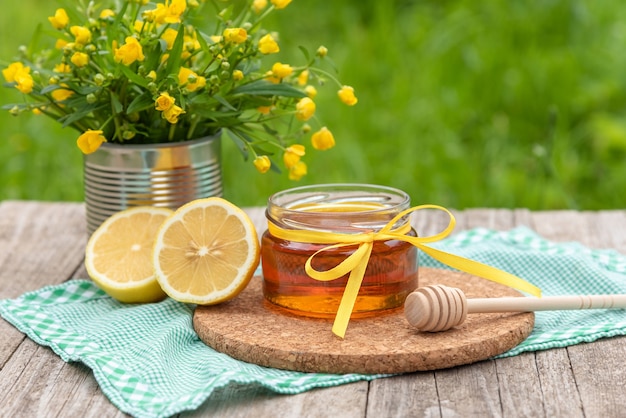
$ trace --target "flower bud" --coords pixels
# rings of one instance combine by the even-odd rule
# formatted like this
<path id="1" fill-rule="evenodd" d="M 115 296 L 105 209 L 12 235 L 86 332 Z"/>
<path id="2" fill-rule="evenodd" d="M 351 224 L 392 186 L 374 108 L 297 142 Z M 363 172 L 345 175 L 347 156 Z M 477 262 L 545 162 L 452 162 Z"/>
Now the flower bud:
<path id="1" fill-rule="evenodd" d="M 128 140 L 132 139 L 136 134 L 134 131 L 130 130 L 125 130 L 122 134 L 123 139 Z"/>
<path id="2" fill-rule="evenodd" d="M 225 60 L 221 62 L 221 68 L 225 70 L 228 70 L 230 67 L 230 63 L 227 61 Z"/>
<path id="3" fill-rule="evenodd" d="M 149 83 L 148 83 L 147 87 L 150 92 L 150 93 L 155 94 L 157 93 L 158 89 L 157 83 L 151 82 Z"/>
<path id="4" fill-rule="evenodd" d="M 92 53 L 96 52 L 96 47 L 94 46 L 96 45 L 90 44 L 86 46 L 85 45 L 84 51 L 88 53 Z"/>
<path id="5" fill-rule="evenodd" d="M 249 30 L 253 27 L 252 23 L 248 22 L 244 22 L 246 23 L 243 23 L 241 27 L 247 31 L 251 31 Z"/>
<path id="6" fill-rule="evenodd" d="M 59 81 L 58 77 L 54 76 L 53 76 L 49 78 L 49 84 L 54 85 L 59 83 Z"/>
<path id="7" fill-rule="evenodd" d="M 96 94 L 90 93 L 86 96 L 86 99 L 87 103 L 92 104 L 96 102 L 97 100 Z"/>
<path id="8" fill-rule="evenodd" d="M 17 105 L 13 107 L 9 110 L 10 115 L 16 116 L 19 115 L 20 111 L 18 106 Z"/>
<path id="9" fill-rule="evenodd" d="M 105 77 L 102 74 L 98 73 L 94 76 L 94 81 L 97 86 L 101 86 L 104 82 L 105 81 Z"/>
<path id="10" fill-rule="evenodd" d="M 323 58 L 327 56 L 328 50 L 325 46 L 320 46 L 317 50 L 315 54 L 321 58 Z"/>

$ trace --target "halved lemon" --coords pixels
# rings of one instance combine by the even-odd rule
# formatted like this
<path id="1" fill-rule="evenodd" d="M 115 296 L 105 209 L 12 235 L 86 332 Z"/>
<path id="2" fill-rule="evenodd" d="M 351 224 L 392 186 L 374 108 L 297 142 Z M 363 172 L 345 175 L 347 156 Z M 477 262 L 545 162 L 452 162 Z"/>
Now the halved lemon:
<path id="1" fill-rule="evenodd" d="M 260 259 L 260 246 L 255 227 L 246 213 L 235 205 L 221 198 L 213 197 L 193 201 L 181 207 L 163 223 L 156 237 L 153 258 L 157 279 L 164 291 L 172 298 L 181 302 L 205 305 L 216 304 L 233 298 L 245 288 L 252 277 Z"/>
<path id="2" fill-rule="evenodd" d="M 97 285 L 113 298 L 126 303 L 135 303 L 156 302 L 166 297 L 155 276 L 152 255 L 154 241 L 160 226 L 174 212 L 166 208 L 148 207 L 141 206 L 124 210 L 116 213 L 103 222 L 88 240 L 85 253 L 85 266 L 89 276 Z"/>

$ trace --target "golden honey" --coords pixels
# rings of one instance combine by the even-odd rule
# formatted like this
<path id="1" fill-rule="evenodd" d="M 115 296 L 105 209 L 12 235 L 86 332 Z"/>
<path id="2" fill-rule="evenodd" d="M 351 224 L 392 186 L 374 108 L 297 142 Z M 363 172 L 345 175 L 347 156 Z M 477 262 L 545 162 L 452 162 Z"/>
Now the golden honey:
<path id="1" fill-rule="evenodd" d="M 370 185 L 334 184 L 332 185 L 307 186 L 280 192 L 270 197 L 266 214 L 269 222 L 282 229 L 352 234 L 378 231 L 402 211 L 410 207 L 410 199 L 403 191 L 387 187 Z M 268 301 L 295 314 L 308 316 L 332 318 L 336 315 L 349 275 L 331 281 L 319 281 L 309 277 L 305 270 L 305 262 L 317 251 L 330 245 L 308 242 L 291 241 L 277 238 L 267 230 L 262 238 L 263 293 Z M 367 316 L 402 306 L 407 295 L 418 286 L 418 264 L 417 249 L 411 244 L 398 240 L 374 241 L 373 248 L 351 317 Z M 312 267 L 319 271 L 326 271 L 336 266 L 356 250 L 357 245 L 322 251 L 312 259 Z M 393 228 L 410 227 L 408 217 L 403 217 Z M 409 229 L 408 235 L 416 236 L 414 229 Z"/>

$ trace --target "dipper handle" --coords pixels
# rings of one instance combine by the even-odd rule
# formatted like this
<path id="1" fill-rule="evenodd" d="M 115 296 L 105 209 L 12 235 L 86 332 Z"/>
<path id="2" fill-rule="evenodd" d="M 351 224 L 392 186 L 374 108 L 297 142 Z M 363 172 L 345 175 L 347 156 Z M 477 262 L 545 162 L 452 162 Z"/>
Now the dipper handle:
<path id="1" fill-rule="evenodd" d="M 419 288 L 407 296 L 404 307 L 405 316 L 410 325 L 423 331 L 435 332 L 447 330 L 463 323 L 468 313 L 523 312 L 554 310 L 608 309 L 617 308 L 626 308 L 626 295 L 592 295 L 558 296 L 538 298 L 530 297 L 515 297 L 467 299 L 461 289 L 440 285 L 434 285 Z"/>

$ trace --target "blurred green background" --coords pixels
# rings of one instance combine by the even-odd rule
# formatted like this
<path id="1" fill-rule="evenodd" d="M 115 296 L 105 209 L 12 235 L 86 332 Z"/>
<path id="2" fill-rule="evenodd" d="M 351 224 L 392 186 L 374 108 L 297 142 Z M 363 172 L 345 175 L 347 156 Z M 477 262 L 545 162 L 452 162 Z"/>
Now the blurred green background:
<path id="1" fill-rule="evenodd" d="M 333 85 L 319 91 L 317 117 L 333 131 L 338 145 L 330 151 L 321 152 L 310 149 L 306 158 L 310 173 L 298 183 L 287 180 L 285 174 L 258 174 L 249 162 L 244 162 L 232 144 L 224 142 L 223 169 L 226 198 L 241 206 L 264 205 L 270 193 L 299 185 L 333 182 L 356 182 L 382 184 L 401 188 L 410 194 L 414 204 L 433 203 L 459 209 L 470 207 L 527 207 L 533 209 L 593 209 L 626 207 L 626 10 L 620 0 L 468 1 L 349 0 L 331 1 L 295 0 L 284 10 L 277 12 L 264 27 L 280 32 L 281 53 L 271 59 L 295 63 L 301 58 L 300 45 L 312 50 L 324 44 L 339 70 L 340 80 L 355 87 L 360 102 L 352 109 L 338 102 Z M 76 131 L 64 130 L 43 116 L 25 115 L 16 118 L 3 111 L 0 115 L 0 199 L 82 200 L 82 155 L 75 145 Z M 11 60 L 19 46 L 28 42 L 36 24 L 54 13 L 56 1 L 23 0 L 4 4 L 0 20 L 0 58 L 3 69 Z M 19 92 L 2 87 L 0 98 L 2 104 L 20 100 Z"/>

